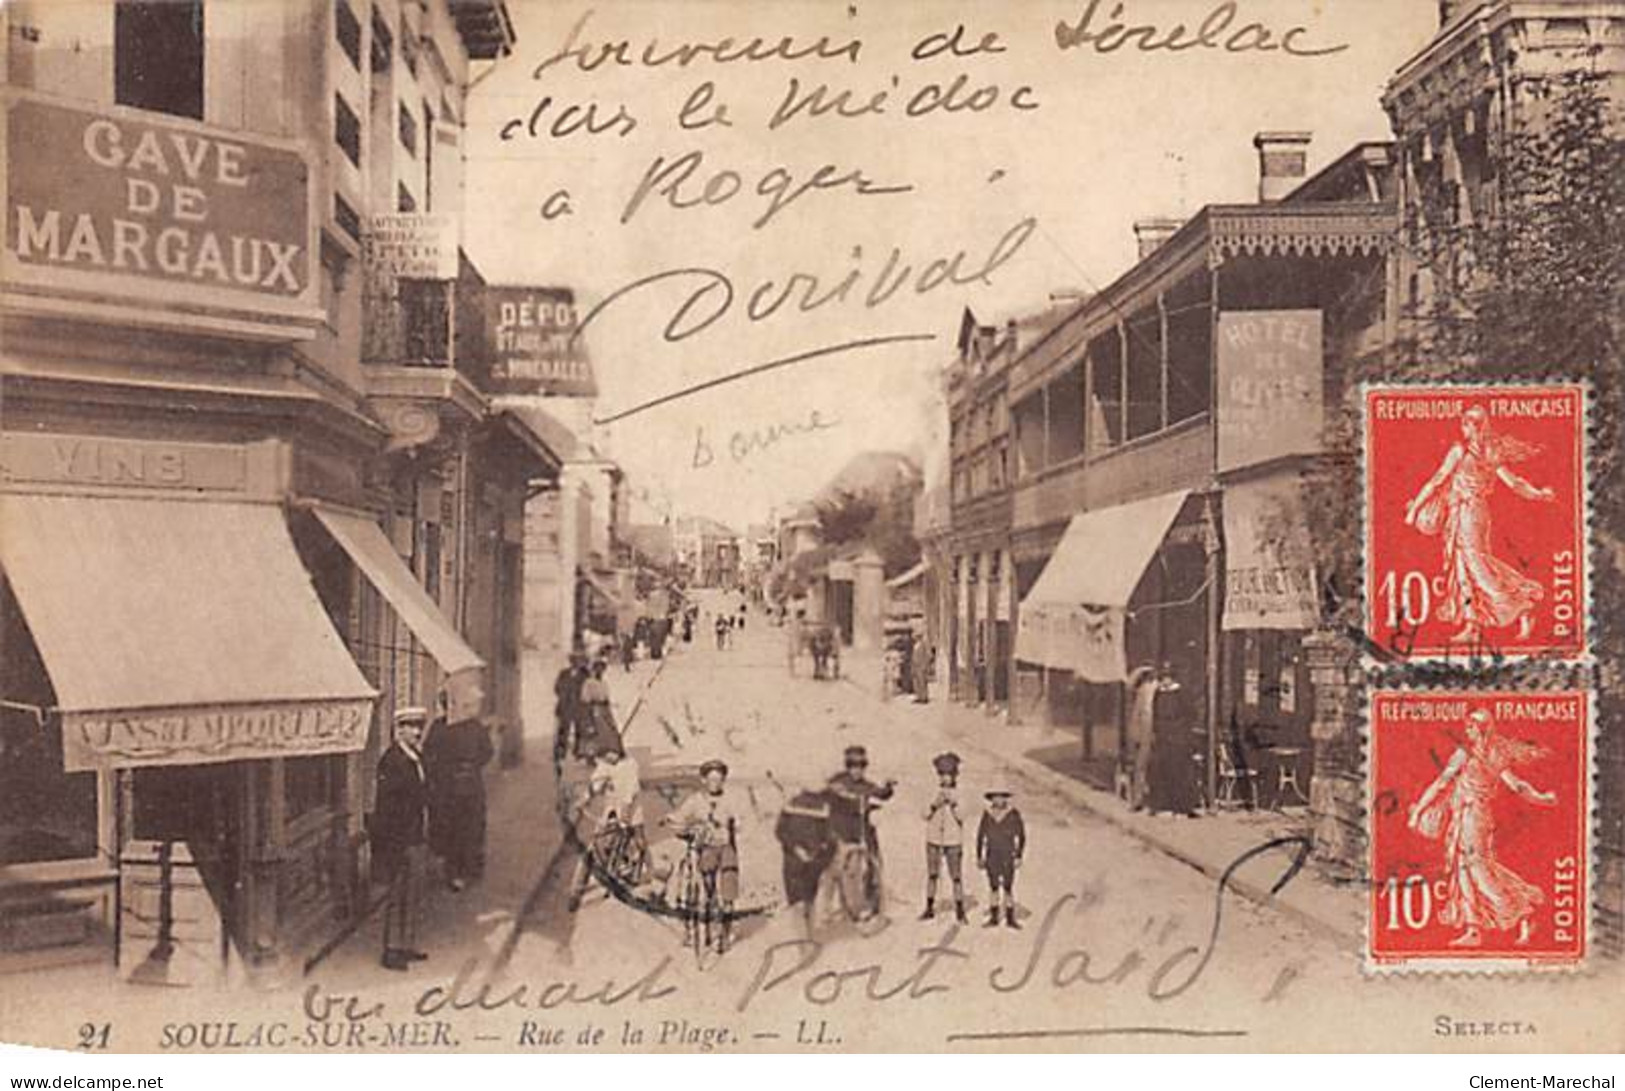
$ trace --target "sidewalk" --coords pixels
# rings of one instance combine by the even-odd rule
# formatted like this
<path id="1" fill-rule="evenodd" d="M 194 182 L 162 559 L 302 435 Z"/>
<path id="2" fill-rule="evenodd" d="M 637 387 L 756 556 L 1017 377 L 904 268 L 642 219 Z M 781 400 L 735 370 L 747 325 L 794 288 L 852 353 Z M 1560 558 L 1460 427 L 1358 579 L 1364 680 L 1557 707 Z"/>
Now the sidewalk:
<path id="1" fill-rule="evenodd" d="M 937 730 L 962 751 L 997 760 L 1026 779 L 1148 845 L 1218 881 L 1229 872 L 1228 887 L 1249 900 L 1287 914 L 1311 930 L 1349 949 L 1363 948 L 1364 902 L 1360 886 L 1329 881 L 1309 863 L 1310 821 L 1306 811 L 1295 815 L 1269 811 L 1221 811 L 1194 818 L 1136 812 L 1114 794 L 1094 787 L 1064 772 L 1065 757 L 1079 746 L 1077 733 L 1041 725 L 1011 725 L 1000 718 L 944 698 L 936 688 L 931 703 L 922 705 L 895 696 L 886 705 L 918 731 Z M 882 668 L 878 653 L 867 655 L 845 651 L 844 678 L 879 699 Z M 1261 846 L 1280 838 L 1292 842 L 1259 852 Z M 1291 878 L 1277 891 L 1271 889 L 1287 875 Z M 1237 868 L 1236 861 L 1256 852 Z M 1304 867 L 1291 874 L 1300 858 Z"/>

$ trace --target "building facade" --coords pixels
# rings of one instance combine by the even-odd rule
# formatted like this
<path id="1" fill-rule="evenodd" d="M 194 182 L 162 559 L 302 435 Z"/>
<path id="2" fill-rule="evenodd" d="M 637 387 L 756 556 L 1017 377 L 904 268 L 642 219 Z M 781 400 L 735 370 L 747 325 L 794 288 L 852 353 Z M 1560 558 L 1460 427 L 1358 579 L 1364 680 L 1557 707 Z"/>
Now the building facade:
<path id="1" fill-rule="evenodd" d="M 503 4 L 342 0 L 255 4 L 207 3 L 13 3 L 3 11 L 7 218 L 0 328 L 3 403 L 4 759 L 0 771 L 0 968 L 104 958 L 128 979 L 176 984 L 298 974 L 357 926 L 369 903 L 365 828 L 375 763 L 396 705 L 447 702 L 449 716 L 482 718 L 516 756 L 519 722 L 518 644 L 524 497 L 534 481 L 557 474 L 558 457 L 525 422 L 495 409 L 482 383 L 481 278 L 457 243 L 463 104 L 470 63 L 506 54 L 513 39 Z M 427 239 L 429 258 L 402 257 Z"/>
<path id="2" fill-rule="evenodd" d="M 1185 796 L 1205 806 L 1310 802 L 1318 774 L 1346 794 L 1358 788 L 1337 755 L 1348 740 L 1316 740 L 1312 678 L 1302 642 L 1319 626 L 1321 605 L 1303 500 L 1304 481 L 1325 449 L 1325 406 L 1346 396 L 1341 377 L 1352 359 L 1383 350 L 1396 214 L 1385 145 L 1355 148 L 1313 179 L 1305 179 L 1307 133 L 1259 133 L 1259 200 L 1253 204 L 1208 206 L 1187 222 L 1156 220 L 1137 223 L 1141 260 L 1101 292 L 1073 306 L 1014 355 L 1006 380 L 1011 424 L 1010 568 L 1014 571 L 1014 692 L 1029 695 L 1035 715 L 1078 730 L 1084 777 L 1103 787 L 1124 789 L 1131 760 L 1131 680 L 1141 668 L 1166 671 L 1177 687 Z"/>

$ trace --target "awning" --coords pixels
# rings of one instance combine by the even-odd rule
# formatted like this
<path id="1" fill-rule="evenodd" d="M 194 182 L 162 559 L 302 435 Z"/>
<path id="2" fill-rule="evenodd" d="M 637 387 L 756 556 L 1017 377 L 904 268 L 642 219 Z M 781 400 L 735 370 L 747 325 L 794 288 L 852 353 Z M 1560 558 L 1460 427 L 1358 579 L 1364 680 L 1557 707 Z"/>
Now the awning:
<path id="1" fill-rule="evenodd" d="M 63 719 L 64 762 L 68 772 L 94 768 L 192 764 L 352 751 L 364 747 L 375 692 L 361 674 L 329 619 L 296 552 L 280 508 L 270 505 L 159 499 L 0 495 L 0 559 L 48 672 Z"/>
<path id="2" fill-rule="evenodd" d="M 313 510 L 318 519 L 423 646 L 428 654 L 448 676 L 483 670 L 484 662 L 462 638 L 397 553 L 382 529 L 370 519 L 318 506 Z"/>
<path id="3" fill-rule="evenodd" d="M 1301 482 L 1297 473 L 1280 473 L 1227 486 L 1223 498 L 1227 584 L 1222 629 L 1313 629 L 1320 619 L 1314 560 L 1304 511 Z"/>
<path id="4" fill-rule="evenodd" d="M 1021 603 L 1015 651 L 1016 659 L 1071 671 L 1086 680 L 1100 682 L 1122 681 L 1128 676 L 1123 641 L 1127 606 L 1144 572 L 1184 504 L 1189 492 L 1184 490 L 1074 516 L 1037 581 Z"/>

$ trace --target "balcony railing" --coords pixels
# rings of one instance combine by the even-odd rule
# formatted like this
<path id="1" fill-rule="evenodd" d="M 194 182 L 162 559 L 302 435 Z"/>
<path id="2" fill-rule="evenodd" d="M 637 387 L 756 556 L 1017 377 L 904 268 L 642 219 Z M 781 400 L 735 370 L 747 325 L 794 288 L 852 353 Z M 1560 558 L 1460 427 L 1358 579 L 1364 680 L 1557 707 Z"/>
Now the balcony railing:
<path id="1" fill-rule="evenodd" d="M 458 277 L 454 280 L 378 279 L 368 284 L 364 307 L 363 358 L 366 362 L 413 367 L 447 367 L 455 369 L 482 391 L 489 387 L 490 365 L 485 322 L 485 281 L 474 265 L 459 252 Z"/>

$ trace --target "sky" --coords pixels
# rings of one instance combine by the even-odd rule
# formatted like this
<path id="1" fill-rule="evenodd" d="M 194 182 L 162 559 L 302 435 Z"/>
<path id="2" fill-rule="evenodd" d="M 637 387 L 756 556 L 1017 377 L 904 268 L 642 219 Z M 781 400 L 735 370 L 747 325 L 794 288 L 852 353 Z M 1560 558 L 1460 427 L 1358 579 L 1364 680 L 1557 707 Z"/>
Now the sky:
<path id="1" fill-rule="evenodd" d="M 566 285 L 576 292 L 598 383 L 599 441 L 626 470 L 644 519 L 665 511 L 708 514 L 740 528 L 812 495 L 858 451 L 901 450 L 939 474 L 948 430 L 940 384 L 966 306 L 985 323 L 1044 307 L 1053 293 L 1100 290 L 1134 263 L 1133 221 L 1257 197 L 1256 131 L 1312 130 L 1311 173 L 1357 142 L 1389 135 L 1379 96 L 1392 73 L 1431 39 L 1438 18 L 1433 0 L 1070 0 L 1058 2 L 604 2 L 590 6 L 547 0 L 511 0 L 518 49 L 480 75 L 469 102 L 464 244 L 491 284 Z M 1217 48 L 1140 49 L 1170 39 L 1190 43 L 1205 23 Z M 722 61 L 758 37 L 768 58 Z"/>

